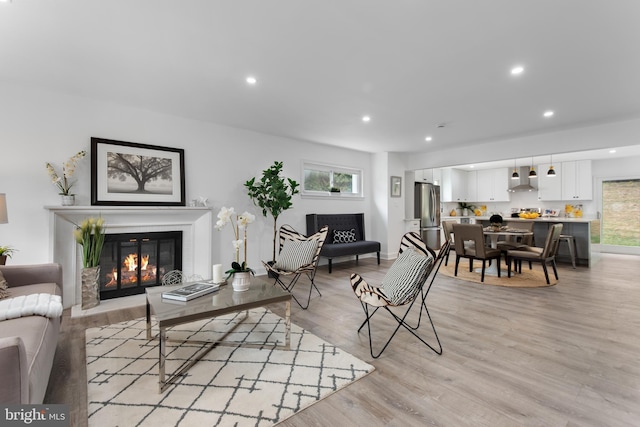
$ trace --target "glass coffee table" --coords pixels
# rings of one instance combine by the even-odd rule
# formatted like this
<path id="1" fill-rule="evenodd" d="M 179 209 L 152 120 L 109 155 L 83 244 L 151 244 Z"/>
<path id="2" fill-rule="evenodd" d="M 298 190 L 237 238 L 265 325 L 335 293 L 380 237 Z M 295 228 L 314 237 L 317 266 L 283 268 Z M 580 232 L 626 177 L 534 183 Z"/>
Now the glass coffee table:
<path id="1" fill-rule="evenodd" d="M 187 361 L 172 374 L 166 375 L 165 370 L 167 334 L 167 329 L 175 326 L 232 313 L 244 311 L 265 306 L 273 303 L 284 302 L 286 307 L 285 318 L 284 345 L 274 341 L 271 348 L 290 350 L 290 316 L 291 294 L 278 287 L 257 278 L 252 278 L 251 288 L 243 292 L 235 292 L 230 284 L 221 286 L 218 291 L 178 304 L 174 302 L 165 302 L 160 294 L 164 292 L 185 286 L 186 284 L 171 286 L 161 286 L 146 289 L 146 323 L 147 339 L 153 339 L 151 329 L 151 315 L 156 318 L 159 330 L 157 337 L 159 341 L 159 389 L 161 393 L 178 377 L 183 374 L 215 347 L 222 345 L 265 347 L 266 343 L 226 343 L 222 340 L 238 326 L 241 322 L 236 323 L 220 340 L 207 342 L 207 346 Z"/>

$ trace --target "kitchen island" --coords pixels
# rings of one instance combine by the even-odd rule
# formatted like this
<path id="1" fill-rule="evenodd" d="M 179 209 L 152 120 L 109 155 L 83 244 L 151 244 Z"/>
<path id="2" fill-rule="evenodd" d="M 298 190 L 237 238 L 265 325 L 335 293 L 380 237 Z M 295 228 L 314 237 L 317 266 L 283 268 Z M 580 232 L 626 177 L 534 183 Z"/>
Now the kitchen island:
<path id="1" fill-rule="evenodd" d="M 576 264 L 589 267 L 591 266 L 591 225 L 592 219 L 584 218 L 548 217 L 541 217 L 534 219 L 527 219 L 503 217 L 503 221 L 526 222 L 534 222 L 534 241 L 536 246 L 543 246 L 549 229 L 550 225 L 558 223 L 563 223 L 562 234 L 573 235 L 576 243 Z M 556 258 L 557 262 L 562 262 L 571 263 L 571 258 L 569 253 L 569 249 L 566 243 L 561 243 Z M 489 225 L 489 217 L 480 216 L 482 217 L 474 217 L 477 223 L 481 223 L 485 226 Z"/>

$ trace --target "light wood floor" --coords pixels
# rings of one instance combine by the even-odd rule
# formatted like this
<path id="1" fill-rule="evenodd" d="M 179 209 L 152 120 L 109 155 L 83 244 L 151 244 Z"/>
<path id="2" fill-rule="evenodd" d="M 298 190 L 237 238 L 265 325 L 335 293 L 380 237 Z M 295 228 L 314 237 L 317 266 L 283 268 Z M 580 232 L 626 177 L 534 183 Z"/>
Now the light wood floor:
<path id="1" fill-rule="evenodd" d="M 356 334 L 356 328 L 363 319 L 363 311 L 350 289 L 348 277 L 351 272 L 359 272 L 371 283 L 381 280 L 391 262 L 383 260 L 380 266 L 371 258 L 336 265 L 332 275 L 328 274 L 326 266 L 320 268 L 316 281 L 324 295 L 314 297 L 307 311 L 292 306 L 292 322 L 375 366 L 375 372 L 280 424 L 284 426 L 344 426 L 348 425 L 385 426 L 636 426 L 640 423 L 640 256 L 603 255 L 590 269 L 560 265 L 560 282 L 556 287 L 532 289 L 494 287 L 466 282 L 440 275 L 429 295 L 428 304 L 444 349 L 443 355 L 437 356 L 406 332 L 400 332 L 379 360 L 370 358 L 366 333 Z M 71 319 L 66 311 L 46 403 L 69 403 L 73 427 L 86 425 L 86 384 L 84 328 L 144 316 L 143 309 L 130 309 L 89 318 Z M 379 317 L 380 332 L 388 332 L 393 323 Z M 274 312 L 281 314 L 281 307 L 272 307 Z"/>

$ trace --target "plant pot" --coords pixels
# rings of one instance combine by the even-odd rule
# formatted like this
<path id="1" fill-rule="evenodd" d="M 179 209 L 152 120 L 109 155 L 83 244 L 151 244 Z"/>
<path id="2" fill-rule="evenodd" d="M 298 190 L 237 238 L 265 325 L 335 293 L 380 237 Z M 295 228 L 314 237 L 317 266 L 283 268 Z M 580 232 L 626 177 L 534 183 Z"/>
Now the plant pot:
<path id="1" fill-rule="evenodd" d="M 61 195 L 61 205 L 64 206 L 71 206 L 75 205 L 75 195 Z"/>
<path id="2" fill-rule="evenodd" d="M 251 279 L 250 281 L 251 273 L 249 272 L 235 272 L 232 277 L 232 286 L 235 292 L 241 292 L 246 291 L 250 288 Z"/>
<path id="3" fill-rule="evenodd" d="M 6 255 L 2 255 L 1 257 L 0 255 L 0 265 L 5 265 L 6 263 L 7 256 Z"/>
<path id="4" fill-rule="evenodd" d="M 99 287 L 98 278 L 99 280 L 100 266 L 95 267 L 83 268 L 81 272 L 81 295 L 82 299 L 81 308 L 84 310 L 98 306 L 100 302 L 99 293 Z"/>

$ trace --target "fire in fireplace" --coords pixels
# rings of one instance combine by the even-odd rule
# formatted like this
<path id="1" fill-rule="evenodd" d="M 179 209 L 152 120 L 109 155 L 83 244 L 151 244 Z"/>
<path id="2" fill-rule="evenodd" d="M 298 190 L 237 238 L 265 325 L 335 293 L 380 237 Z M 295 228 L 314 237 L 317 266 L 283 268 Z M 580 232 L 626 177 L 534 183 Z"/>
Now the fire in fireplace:
<path id="1" fill-rule="evenodd" d="M 100 261 L 101 270 L 100 275 L 100 296 L 102 300 L 113 298 L 144 293 L 146 287 L 161 285 L 163 276 L 170 270 L 182 270 L 182 231 L 177 231 L 164 232 L 131 233 L 109 234 L 105 235 L 105 241 Z"/>

